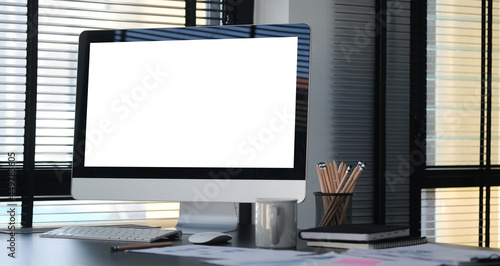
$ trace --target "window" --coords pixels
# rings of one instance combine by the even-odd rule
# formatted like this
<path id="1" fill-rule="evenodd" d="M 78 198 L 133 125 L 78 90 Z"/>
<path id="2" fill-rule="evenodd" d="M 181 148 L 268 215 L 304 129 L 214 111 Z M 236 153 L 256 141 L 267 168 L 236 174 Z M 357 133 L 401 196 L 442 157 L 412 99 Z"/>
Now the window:
<path id="1" fill-rule="evenodd" d="M 0 72 L 0 152 L 1 176 L 0 195 L 5 204 L 0 206 L 0 219 L 8 218 L 7 209 L 16 208 L 16 225 L 31 226 L 83 221 L 96 222 L 126 220 L 140 221 L 175 217 L 176 205 L 168 203 L 103 202 L 61 201 L 69 198 L 70 170 L 72 153 L 74 107 L 78 37 L 81 31 L 112 28 L 142 28 L 217 25 L 240 22 L 249 22 L 239 20 L 236 14 L 253 11 L 246 7 L 254 1 L 232 1 L 227 4 L 223 1 L 161 0 L 134 1 L 130 0 L 23 0 L 7 0 L 0 3 L 0 12 L 3 21 L 0 27 Z"/>
<path id="2" fill-rule="evenodd" d="M 428 64 L 427 81 L 427 166 L 485 165 L 488 159 L 493 164 L 499 165 L 498 148 L 498 128 L 499 124 L 498 109 L 499 96 L 495 91 L 498 87 L 498 52 L 494 50 L 498 47 L 498 21 L 491 21 L 491 25 L 485 25 L 482 16 L 488 10 L 482 10 L 482 1 L 453 1 L 437 0 L 428 2 L 427 23 L 427 60 Z M 498 18 L 498 7 L 494 7 L 492 16 Z M 482 32 L 488 27 L 493 27 L 491 32 Z M 492 39 L 488 40 L 488 34 L 493 34 Z M 486 158 L 491 155 L 491 159 Z"/>
<path id="3" fill-rule="evenodd" d="M 415 190 L 413 196 L 419 199 L 420 213 L 412 218 L 413 226 L 420 227 L 417 221 L 421 221 L 422 234 L 438 241 L 474 245 L 498 247 L 498 186 L 499 145 L 499 95 L 500 89 L 498 85 L 499 67 L 499 1 L 469 1 L 429 0 L 425 3 L 415 4 L 415 25 L 426 26 L 426 35 L 414 35 L 416 40 L 414 57 L 426 58 L 425 62 L 415 59 L 415 77 L 412 90 L 415 108 L 412 117 L 419 117 L 421 123 L 416 123 L 413 131 L 415 143 L 427 143 L 423 151 L 414 144 L 413 151 L 421 151 L 426 154 L 425 164 L 421 163 L 414 164 L 416 170 L 412 178 Z"/>

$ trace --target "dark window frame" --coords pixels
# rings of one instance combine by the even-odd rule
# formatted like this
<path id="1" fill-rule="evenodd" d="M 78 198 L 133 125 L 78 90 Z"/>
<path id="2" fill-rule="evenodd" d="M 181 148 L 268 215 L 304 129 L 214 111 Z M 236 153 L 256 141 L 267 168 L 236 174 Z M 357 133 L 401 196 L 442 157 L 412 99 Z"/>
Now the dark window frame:
<path id="1" fill-rule="evenodd" d="M 421 190 L 429 188 L 478 187 L 479 192 L 478 205 L 482 211 L 478 213 L 479 222 L 478 227 L 478 246 L 489 247 L 490 223 L 490 187 L 500 185 L 500 168 L 491 164 L 491 94 L 492 90 L 491 75 L 484 76 L 484 73 L 491 73 L 492 31 L 492 16 L 493 0 L 482 0 L 482 50 L 481 67 L 483 71 L 481 88 L 482 92 L 482 102 L 481 139 L 479 164 L 475 166 L 448 166 L 444 167 L 436 166 L 431 167 L 426 165 L 426 95 L 427 91 L 426 84 L 427 61 L 426 57 L 427 35 L 427 7 L 428 1 L 411 1 L 411 48 L 410 62 L 411 66 L 410 87 L 411 96 L 410 107 L 410 146 L 411 164 L 410 187 L 410 226 L 412 235 L 420 235 L 421 225 Z"/>

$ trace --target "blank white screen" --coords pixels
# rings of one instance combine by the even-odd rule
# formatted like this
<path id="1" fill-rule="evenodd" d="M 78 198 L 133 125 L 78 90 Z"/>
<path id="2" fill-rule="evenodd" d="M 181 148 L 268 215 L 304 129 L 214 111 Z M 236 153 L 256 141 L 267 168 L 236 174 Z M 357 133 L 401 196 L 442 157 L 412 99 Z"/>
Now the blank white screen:
<path id="1" fill-rule="evenodd" d="M 138 42 L 92 43 L 90 49 L 85 161 L 85 167 L 252 167 L 292 168 L 294 155 L 297 45 L 297 38 L 292 37 L 276 38 Z"/>

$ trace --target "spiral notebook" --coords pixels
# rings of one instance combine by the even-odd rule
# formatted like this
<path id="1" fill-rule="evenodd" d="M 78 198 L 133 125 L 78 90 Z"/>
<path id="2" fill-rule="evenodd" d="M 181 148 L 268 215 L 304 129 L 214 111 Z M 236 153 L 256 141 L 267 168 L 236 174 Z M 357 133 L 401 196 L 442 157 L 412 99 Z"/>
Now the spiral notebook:
<path id="1" fill-rule="evenodd" d="M 386 239 L 370 241 L 320 241 L 322 240 L 314 241 L 307 241 L 307 246 L 314 247 L 342 248 L 343 249 L 382 249 L 423 244 L 427 243 L 427 237 L 413 237 L 409 236 L 407 237 L 403 237 L 390 239 Z"/>
<path id="2" fill-rule="evenodd" d="M 308 240 L 343 241 L 370 241 L 400 237 L 406 237 L 410 235 L 408 226 L 400 225 L 385 225 L 363 224 L 346 224 L 342 225 L 338 225 L 312 228 L 300 231 L 299 236 L 301 239 Z"/>

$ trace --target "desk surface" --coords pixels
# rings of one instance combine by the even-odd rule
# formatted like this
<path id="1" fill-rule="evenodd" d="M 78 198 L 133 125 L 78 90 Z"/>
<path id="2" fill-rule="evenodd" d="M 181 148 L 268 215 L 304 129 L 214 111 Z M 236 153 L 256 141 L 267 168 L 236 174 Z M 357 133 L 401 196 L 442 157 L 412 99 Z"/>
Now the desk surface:
<path id="1" fill-rule="evenodd" d="M 15 258 L 9 257 L 9 241 L 10 235 L 1 233 L 0 236 L 0 265 L 49 265 L 53 266 L 64 265 L 73 265 L 77 266 L 92 265 L 168 265 L 187 265 L 208 265 L 195 258 L 170 256 L 129 252 L 111 252 L 110 247 L 123 244 L 131 244 L 130 242 L 102 241 L 67 239 L 41 238 L 38 233 L 28 234 L 15 234 Z M 255 247 L 254 240 L 254 233 L 252 228 L 247 227 L 231 233 L 233 239 L 225 246 L 250 247 Z M 173 241 L 174 245 L 182 245 L 189 244 L 187 235 L 181 239 Z M 305 242 L 298 239 L 298 248 L 306 248 Z"/>
<path id="2" fill-rule="evenodd" d="M 35 265 L 68 266 L 101 265 L 105 266 L 114 265 L 137 265 L 141 266 L 158 265 L 208 265 L 200 259 L 196 258 L 150 254 L 131 252 L 111 252 L 111 247 L 116 245 L 131 244 L 130 242 L 107 241 L 43 238 L 39 237 L 39 233 L 27 234 L 16 234 L 12 243 L 8 240 L 12 237 L 8 234 L 0 233 L 0 265 L 20 265 L 24 266 Z M 236 231 L 230 233 L 234 238 L 224 246 L 247 247 L 255 247 L 254 231 L 252 226 L 245 226 Z M 305 241 L 297 239 L 297 250 L 312 251 L 319 253 L 331 251 L 331 249 L 311 248 L 307 247 Z M 189 244 L 187 235 L 181 239 L 172 241 L 174 245 L 184 245 Z M 15 247 L 15 258 L 8 257 L 10 252 L 9 246 Z M 472 249 L 483 249 L 481 248 L 450 245 L 457 248 Z"/>

